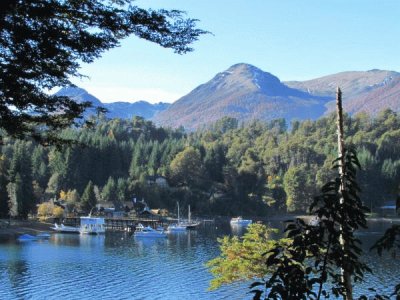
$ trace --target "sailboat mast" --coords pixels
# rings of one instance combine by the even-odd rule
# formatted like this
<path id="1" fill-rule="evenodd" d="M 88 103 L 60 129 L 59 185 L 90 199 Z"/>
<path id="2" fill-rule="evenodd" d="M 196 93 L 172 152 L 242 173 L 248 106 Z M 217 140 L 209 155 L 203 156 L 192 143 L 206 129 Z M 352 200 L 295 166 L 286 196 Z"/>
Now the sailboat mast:
<path id="1" fill-rule="evenodd" d="M 178 212 L 178 225 L 180 222 L 180 213 L 179 202 L 177 202 Z"/>
<path id="2" fill-rule="evenodd" d="M 191 216 L 190 205 L 188 205 L 188 221 L 190 224 L 191 220 Z"/>

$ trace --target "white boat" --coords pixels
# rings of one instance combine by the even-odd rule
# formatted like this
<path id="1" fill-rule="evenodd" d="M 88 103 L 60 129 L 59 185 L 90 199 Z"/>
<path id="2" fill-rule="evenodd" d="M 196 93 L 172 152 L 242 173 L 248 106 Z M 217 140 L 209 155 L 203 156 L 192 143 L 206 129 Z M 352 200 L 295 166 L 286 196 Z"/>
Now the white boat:
<path id="1" fill-rule="evenodd" d="M 179 232 L 186 231 L 187 229 L 187 228 L 184 224 L 178 223 L 176 224 L 172 224 L 168 226 L 168 232 Z"/>
<path id="2" fill-rule="evenodd" d="M 48 239 L 52 236 L 50 234 L 46 232 L 41 232 L 43 233 L 40 233 L 36 235 L 38 237 L 36 238 L 43 239 Z"/>
<path id="3" fill-rule="evenodd" d="M 104 234 L 105 232 L 105 219 L 100 217 L 94 217 L 88 216 L 86 217 L 81 217 L 80 220 L 80 225 L 79 232 L 82 234 Z"/>
<path id="4" fill-rule="evenodd" d="M 57 232 L 64 233 L 80 233 L 80 228 L 78 227 L 69 226 L 65 226 L 64 224 L 59 225 L 56 223 L 55 222 L 54 227 L 51 227 L 51 229 Z"/>
<path id="5" fill-rule="evenodd" d="M 321 220 L 317 217 L 319 216 L 316 216 L 312 217 L 310 220 L 309 218 L 308 225 L 313 226 L 318 226 L 318 225 L 320 221 Z"/>
<path id="6" fill-rule="evenodd" d="M 141 238 L 165 238 L 167 237 L 166 233 L 162 230 L 156 230 L 149 226 L 144 226 L 140 223 L 139 223 L 134 233 L 134 237 Z"/>
<path id="7" fill-rule="evenodd" d="M 246 226 L 252 223 L 252 220 L 248 219 L 243 219 L 243 218 L 239 216 L 240 217 L 235 217 L 230 220 L 230 224 L 233 225 L 239 225 Z"/>

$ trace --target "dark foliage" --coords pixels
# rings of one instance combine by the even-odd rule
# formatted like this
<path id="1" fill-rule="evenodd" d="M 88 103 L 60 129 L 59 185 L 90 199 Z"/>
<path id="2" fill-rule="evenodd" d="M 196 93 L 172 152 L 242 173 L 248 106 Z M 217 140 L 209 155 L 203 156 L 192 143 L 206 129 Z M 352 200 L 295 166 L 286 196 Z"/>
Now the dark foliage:
<path id="1" fill-rule="evenodd" d="M 173 49 L 178 53 L 184 53 L 192 50 L 189 45 L 206 32 L 195 28 L 196 20 L 185 18 L 183 12 L 175 10 L 147 10 L 131 5 L 133 1 L 127 0 L 65 0 L 37 0 L 33 1 L 5 0 L 1 2 L 0 21 L 0 126 L 9 134 L 18 138 L 31 137 L 44 143 L 61 141 L 56 135 L 59 130 L 78 123 L 77 119 L 90 104 L 86 103 L 78 104 L 68 98 L 48 95 L 45 91 L 57 87 L 71 85 L 70 78 L 79 76 L 79 62 L 90 63 L 104 52 L 119 45 L 119 40 L 131 35 L 156 43 L 164 47 Z"/>
<path id="2" fill-rule="evenodd" d="M 360 228 L 366 228 L 365 214 L 368 210 L 362 203 L 358 195 L 359 188 L 356 182 L 356 168 L 359 164 L 355 151 L 350 149 L 344 152 L 344 173 L 342 177 L 328 183 L 322 188 L 322 194 L 316 198 L 311 206 L 310 211 L 318 217 L 318 224 L 309 225 L 300 219 L 289 221 L 285 231 L 288 237 L 293 239 L 293 243 L 287 247 L 279 246 L 270 252 L 266 263 L 270 269 L 275 270 L 269 278 L 263 284 L 265 290 L 256 289 L 254 299 L 311 299 L 319 299 L 330 295 L 346 297 L 346 291 L 341 274 L 346 273 L 351 274 L 353 282 L 361 281 L 365 272 L 372 271 L 359 259 L 362 251 L 360 246 L 361 242 L 354 236 L 354 231 Z M 331 285 L 330 289 L 324 286 L 328 281 Z M 338 168 L 337 159 L 334 167 Z"/>

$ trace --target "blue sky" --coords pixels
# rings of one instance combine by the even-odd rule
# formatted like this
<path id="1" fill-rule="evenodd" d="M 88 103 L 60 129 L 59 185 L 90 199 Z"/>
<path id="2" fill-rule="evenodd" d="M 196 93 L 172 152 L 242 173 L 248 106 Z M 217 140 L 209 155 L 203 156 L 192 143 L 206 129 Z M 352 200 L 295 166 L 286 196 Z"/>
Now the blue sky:
<path id="1" fill-rule="evenodd" d="M 163 48 L 135 37 L 126 38 L 120 46 L 105 53 L 103 57 L 88 65 L 82 65 L 81 72 L 90 79 L 74 80 L 75 84 L 87 90 L 104 102 L 145 100 L 153 103 L 161 101 L 173 102 L 199 85 L 208 81 L 217 73 L 225 70 L 234 64 L 242 62 L 252 64 L 279 77 L 282 81 L 291 80 L 306 80 L 343 71 L 358 70 L 381 69 L 400 71 L 400 1 L 395 0 L 214 0 L 137 0 L 136 5 L 146 8 L 155 8 L 178 9 L 186 11 L 189 17 L 199 19 L 198 26 L 213 33 L 202 37 L 193 46 L 196 51 L 183 55 L 174 54 L 172 50 Z"/>

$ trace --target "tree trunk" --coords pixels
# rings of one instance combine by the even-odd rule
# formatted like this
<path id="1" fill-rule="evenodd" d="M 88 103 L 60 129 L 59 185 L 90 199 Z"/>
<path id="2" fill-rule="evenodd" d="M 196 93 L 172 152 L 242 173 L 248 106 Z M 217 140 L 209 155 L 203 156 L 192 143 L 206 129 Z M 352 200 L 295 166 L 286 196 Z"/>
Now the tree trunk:
<path id="1" fill-rule="evenodd" d="M 341 158 L 339 162 L 339 174 L 341 182 L 340 187 L 340 195 L 343 195 L 344 187 L 345 189 L 344 182 L 345 167 L 344 150 L 344 137 L 342 105 L 342 94 L 340 88 L 337 88 L 336 99 L 337 122 L 338 144 L 338 157 Z M 343 284 L 345 288 L 346 292 L 343 298 L 346 300 L 353 300 L 351 274 L 346 270 L 342 268 L 342 276 Z M 340 238 L 340 242 L 343 248 L 346 249 L 346 243 L 341 234 Z M 340 197 L 340 203 L 343 204 L 344 200 L 343 196 Z"/>

